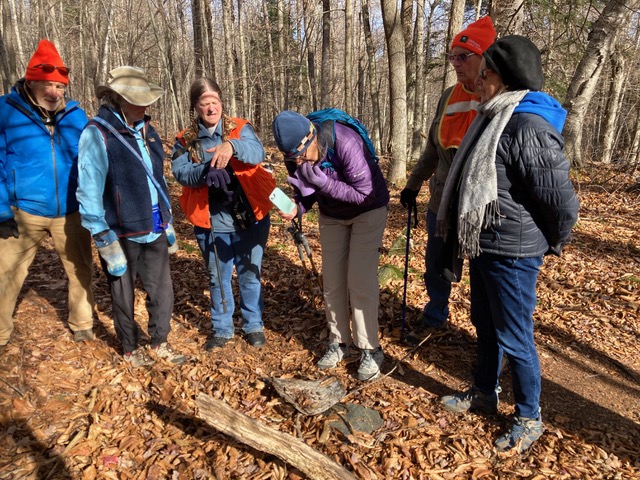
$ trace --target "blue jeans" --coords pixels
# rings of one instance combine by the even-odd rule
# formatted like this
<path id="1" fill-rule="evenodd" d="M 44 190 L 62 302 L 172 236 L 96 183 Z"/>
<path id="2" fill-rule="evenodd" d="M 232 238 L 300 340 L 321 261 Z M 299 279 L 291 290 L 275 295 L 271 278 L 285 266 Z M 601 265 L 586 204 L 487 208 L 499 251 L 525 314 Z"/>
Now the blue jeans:
<path id="1" fill-rule="evenodd" d="M 477 366 L 475 374 L 475 386 L 484 393 L 490 393 L 497 387 L 501 359 L 504 353 L 508 358 L 512 374 L 512 385 L 516 406 L 516 415 L 529 418 L 537 418 L 539 414 L 539 402 L 541 387 L 541 375 L 539 359 L 534 341 L 534 331 L 533 314 L 536 304 L 536 286 L 539 269 L 543 262 L 542 257 L 520 258 L 511 258 L 488 254 L 482 254 L 469 261 L 471 300 L 471 320 L 477 331 Z"/>
<path id="2" fill-rule="evenodd" d="M 451 283 L 440 275 L 436 266 L 437 257 L 441 252 L 444 242 L 443 237 L 436 237 L 436 222 L 437 214 L 428 209 L 426 219 L 428 236 L 427 241 L 425 257 L 425 267 L 424 280 L 429 300 L 425 306 L 422 313 L 422 319 L 426 326 L 440 327 L 445 324 L 449 315 L 449 310 L 448 303 L 451 290 Z"/>
<path id="3" fill-rule="evenodd" d="M 233 314 L 235 306 L 232 288 L 232 273 L 235 265 L 239 288 L 240 308 L 243 320 L 242 330 L 246 334 L 263 331 L 262 313 L 263 309 L 263 301 L 261 283 L 261 263 L 270 228 L 270 220 L 268 216 L 250 228 L 227 233 L 220 233 L 194 226 L 196 238 L 204 259 L 210 281 L 211 311 L 212 325 L 215 336 L 229 338 L 234 336 Z M 219 280 L 213 244 L 214 240 L 217 253 L 221 279 Z M 222 300 L 221 285 L 226 304 L 226 314 Z"/>

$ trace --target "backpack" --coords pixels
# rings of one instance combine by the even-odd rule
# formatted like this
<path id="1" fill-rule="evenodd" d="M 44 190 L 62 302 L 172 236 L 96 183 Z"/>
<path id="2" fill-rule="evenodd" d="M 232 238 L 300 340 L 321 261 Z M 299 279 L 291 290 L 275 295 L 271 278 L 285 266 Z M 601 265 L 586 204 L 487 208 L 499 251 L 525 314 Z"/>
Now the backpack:
<path id="1" fill-rule="evenodd" d="M 312 112 L 306 116 L 311 122 L 321 125 L 320 135 L 325 139 L 328 147 L 327 158 L 330 162 L 335 152 L 335 132 L 334 125 L 336 121 L 353 129 L 360 135 L 371 157 L 371 161 L 378 163 L 379 160 L 376 154 L 374 145 L 369 135 L 366 127 L 356 118 L 337 108 L 328 108 Z"/>

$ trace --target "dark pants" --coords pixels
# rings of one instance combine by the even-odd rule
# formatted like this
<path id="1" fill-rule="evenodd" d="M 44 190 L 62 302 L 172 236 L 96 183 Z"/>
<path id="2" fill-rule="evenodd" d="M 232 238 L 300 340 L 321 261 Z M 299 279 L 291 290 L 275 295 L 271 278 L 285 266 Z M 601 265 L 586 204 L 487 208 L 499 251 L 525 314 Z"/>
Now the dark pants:
<path id="1" fill-rule="evenodd" d="M 139 275 L 144 289 L 147 294 L 146 306 L 149 318 L 148 325 L 148 332 L 151 338 L 151 346 L 157 346 L 166 341 L 170 330 L 170 319 L 172 314 L 174 298 L 170 271 L 167 239 L 164 233 L 155 241 L 147 244 L 138 243 L 125 239 L 120 239 L 120 244 L 127 260 L 127 271 L 120 277 L 111 276 L 107 271 L 106 264 L 101 257 L 101 264 L 110 287 L 112 302 L 115 329 L 125 354 L 131 352 L 138 347 L 139 335 L 139 329 L 134 319 L 135 287 L 136 276 Z"/>
<path id="2" fill-rule="evenodd" d="M 429 299 L 423 310 L 422 314 L 423 320 L 427 326 L 438 327 L 443 326 L 447 321 L 449 314 L 449 297 L 452 289 L 451 282 L 445 279 L 440 273 L 437 266 L 438 258 L 442 253 L 444 241 L 442 237 L 436 236 L 436 222 L 437 214 L 428 209 L 426 219 L 428 236 L 427 241 L 425 257 L 425 267 L 424 280 Z"/>
<path id="3" fill-rule="evenodd" d="M 541 374 L 539 360 L 534 340 L 534 327 L 533 314 L 536 304 L 536 283 L 543 257 L 522 258 L 518 259 L 480 253 L 479 257 L 469 260 L 471 308 L 471 320 L 477 331 L 477 368 L 475 374 L 475 386 L 485 393 L 491 393 L 497 386 L 502 356 L 506 355 L 511 366 L 513 391 L 516 405 L 516 415 L 529 418 L 537 418 L 539 414 L 539 401 L 541 389 Z"/>

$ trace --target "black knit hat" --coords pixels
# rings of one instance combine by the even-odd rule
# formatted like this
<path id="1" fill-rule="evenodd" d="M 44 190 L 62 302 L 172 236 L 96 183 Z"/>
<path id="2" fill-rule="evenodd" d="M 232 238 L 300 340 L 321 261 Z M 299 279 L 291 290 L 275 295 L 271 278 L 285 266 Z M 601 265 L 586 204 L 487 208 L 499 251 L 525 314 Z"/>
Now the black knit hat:
<path id="1" fill-rule="evenodd" d="M 544 79 L 540 52 L 534 43 L 525 37 L 518 35 L 509 35 L 498 40 L 489 47 L 483 54 L 488 68 L 499 74 L 503 82 L 511 91 L 528 89 L 534 91 L 539 91 L 542 87 Z"/>

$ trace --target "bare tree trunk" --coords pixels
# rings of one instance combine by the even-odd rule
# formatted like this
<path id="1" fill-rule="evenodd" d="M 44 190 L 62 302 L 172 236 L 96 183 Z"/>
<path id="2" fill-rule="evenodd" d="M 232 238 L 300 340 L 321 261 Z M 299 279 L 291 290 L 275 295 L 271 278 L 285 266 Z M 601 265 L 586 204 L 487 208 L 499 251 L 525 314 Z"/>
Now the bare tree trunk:
<path id="1" fill-rule="evenodd" d="M 283 109 L 289 109 L 289 97 L 286 85 L 288 68 L 287 47 L 289 37 L 284 25 L 284 14 L 285 6 L 283 0 L 277 0 L 277 17 L 278 39 L 278 51 L 280 56 L 280 60 L 282 64 L 278 72 L 278 82 L 283 101 L 282 105 Z"/>
<path id="2" fill-rule="evenodd" d="M 449 49 L 454 38 L 462 29 L 464 10 L 465 0 L 451 0 L 450 18 L 447 35 L 446 48 Z M 448 61 L 444 61 L 444 75 L 442 87 L 443 91 L 450 86 L 456 83 L 457 79 L 454 69 L 451 66 Z"/>
<path id="3" fill-rule="evenodd" d="M 391 155 L 391 166 L 388 177 L 389 183 L 396 183 L 406 178 L 407 133 L 406 116 L 407 111 L 406 98 L 406 65 L 405 46 L 400 13 L 394 0 L 381 0 L 383 22 L 388 53 L 389 71 L 390 106 L 391 111 L 390 118 L 390 124 L 391 130 L 388 144 Z"/>
<path id="4" fill-rule="evenodd" d="M 327 107 L 331 104 L 330 93 L 330 88 L 332 76 L 331 63 L 331 4 L 330 0 L 322 0 L 323 13 L 322 18 L 322 48 L 321 71 L 321 76 L 322 80 L 321 84 L 320 105 L 321 108 Z"/>
<path id="5" fill-rule="evenodd" d="M 488 11 L 493 21 L 496 32 L 498 37 L 502 37 L 509 34 L 521 34 L 523 30 L 524 18 L 524 14 L 523 10 L 524 4 L 524 0 L 493 0 L 489 2 Z"/>
<path id="6" fill-rule="evenodd" d="M 237 25 L 238 35 L 239 61 L 241 73 L 241 80 L 242 90 L 241 94 L 242 102 L 242 111 L 238 114 L 242 117 L 246 117 L 250 111 L 250 101 L 251 99 L 248 81 L 247 58 L 244 38 L 245 36 L 244 32 L 243 11 L 243 7 L 242 0 L 237 0 L 237 5 L 238 27 Z"/>
<path id="7" fill-rule="evenodd" d="M 18 14 L 15 0 L 8 0 L 10 13 L 11 21 L 13 28 L 13 32 L 15 44 L 16 64 L 16 71 L 21 72 L 25 70 L 26 66 L 26 61 L 23 50 L 20 23 L 18 20 Z"/>
<path id="8" fill-rule="evenodd" d="M 413 0 L 401 0 L 401 19 L 404 39 L 406 72 L 407 123 L 407 131 L 413 131 L 414 111 L 413 113 L 416 80 L 415 61 L 415 51 L 413 21 Z"/>
<path id="9" fill-rule="evenodd" d="M 353 31 L 354 27 L 353 14 L 354 9 L 353 0 L 345 0 L 345 31 L 344 78 L 344 109 L 351 114 L 354 114 L 353 99 L 354 90 L 353 53 L 354 48 Z"/>
<path id="10" fill-rule="evenodd" d="M 622 94 L 625 77 L 625 60 L 623 55 L 619 54 L 610 55 L 611 75 L 610 87 L 605 110 L 605 125 L 601 136 L 602 154 L 602 163 L 611 163 L 614 140 L 616 137 L 616 127 L 620 106 L 620 101 Z"/>
<path id="11" fill-rule="evenodd" d="M 222 19 L 224 35 L 224 48 L 226 68 L 226 104 L 226 111 L 233 116 L 237 115 L 236 100 L 236 94 L 234 72 L 234 68 L 233 45 L 231 36 L 232 22 L 232 0 L 222 0 Z"/>
<path id="12" fill-rule="evenodd" d="M 204 1 L 204 16 L 205 26 L 203 38 L 204 44 L 209 46 L 205 51 L 205 75 L 210 77 L 216 80 L 219 69 L 216 64 L 216 62 L 219 56 L 217 53 L 218 51 L 214 42 L 215 32 L 212 21 L 213 16 L 212 11 L 212 3 L 209 1 Z"/>
<path id="13" fill-rule="evenodd" d="M 590 103 L 599 80 L 602 69 L 610 53 L 618 31 L 626 27 L 630 13 L 640 5 L 640 0 L 611 0 L 605 7 L 597 21 L 595 22 L 589 35 L 589 44 L 578 66 L 568 89 L 564 106 L 569 111 L 563 132 L 566 142 L 567 155 L 572 165 L 582 165 L 582 137 L 584 120 Z"/>
<path id="14" fill-rule="evenodd" d="M 275 62 L 275 57 L 272 39 L 272 29 L 268 9 L 268 0 L 262 0 L 262 5 L 263 15 L 265 19 L 266 40 L 267 44 L 269 59 L 269 63 L 271 74 L 271 79 L 270 83 L 271 87 L 271 98 L 273 99 L 275 112 L 279 112 L 282 108 L 282 103 L 281 92 L 278 90 L 276 81 L 277 73 Z"/>
<path id="15" fill-rule="evenodd" d="M 381 152 L 382 136 L 381 116 L 376 65 L 375 48 L 373 42 L 370 25 L 368 0 L 362 0 L 361 7 L 363 28 L 365 40 L 368 62 L 369 85 L 372 108 L 372 124 L 371 128 L 372 138 L 376 151 Z"/>
<path id="16" fill-rule="evenodd" d="M 416 17 L 414 51 L 413 59 L 415 64 L 414 68 L 416 80 L 415 85 L 415 91 L 412 108 L 414 113 L 412 128 L 411 150 L 410 159 L 417 159 L 421 153 L 422 147 L 422 131 L 424 119 L 424 98 L 425 84 L 423 80 L 425 74 L 424 70 L 425 60 L 425 53 L 423 31 L 424 33 L 424 10 L 425 0 L 416 0 Z"/>
<path id="17" fill-rule="evenodd" d="M 205 53 L 206 49 L 204 39 L 204 30 L 203 9 L 202 0 L 191 0 L 192 12 L 193 37 L 195 71 L 195 76 L 200 77 L 204 76 L 205 68 Z"/>

